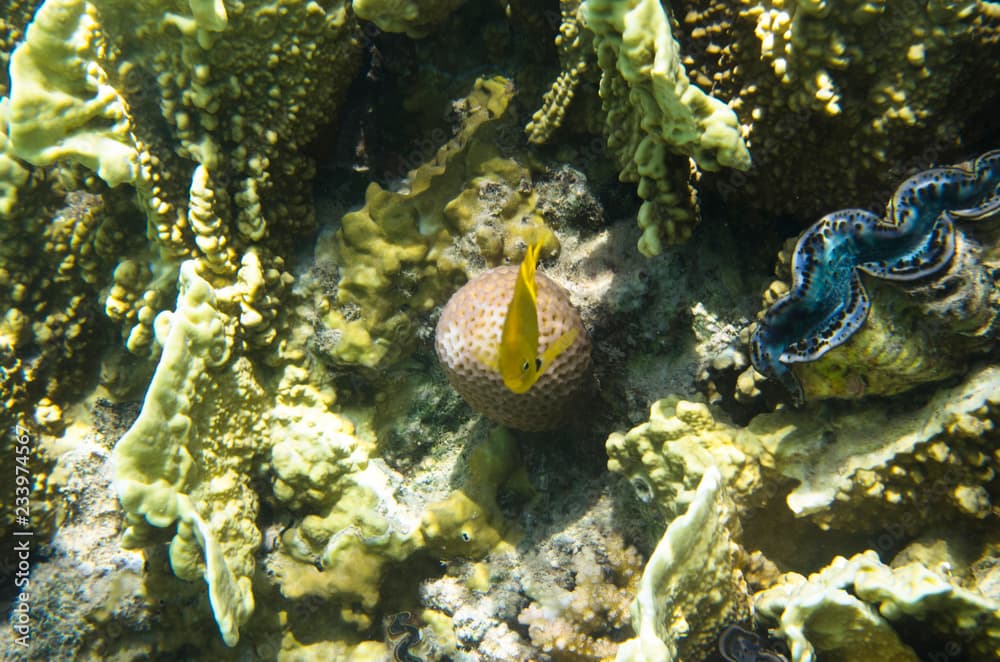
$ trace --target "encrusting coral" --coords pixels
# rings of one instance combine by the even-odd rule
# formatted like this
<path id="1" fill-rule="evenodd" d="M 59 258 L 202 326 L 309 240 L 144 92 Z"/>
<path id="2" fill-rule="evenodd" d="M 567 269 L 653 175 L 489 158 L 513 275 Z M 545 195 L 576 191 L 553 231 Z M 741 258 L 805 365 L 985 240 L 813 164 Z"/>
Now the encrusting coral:
<path id="1" fill-rule="evenodd" d="M 196 272 L 195 262 L 189 261 L 182 266 L 178 308 L 172 313 L 161 313 L 154 324 L 163 352 L 138 420 L 115 447 L 115 488 L 129 519 L 122 545 L 133 548 L 150 543 L 154 529 L 178 525 L 169 549 L 173 573 L 187 580 L 205 579 L 215 617 L 224 640 L 231 646 L 237 643 L 240 629 L 255 608 L 250 585 L 260 534 L 256 527 L 257 496 L 249 483 L 254 457 L 266 439 L 264 395 L 246 358 L 233 358 L 234 319 L 220 311 L 216 293 Z"/>
<path id="2" fill-rule="evenodd" d="M 341 619 L 360 628 L 370 625 L 370 612 L 377 607 L 384 568 L 424 547 L 446 557 L 483 555 L 502 541 L 503 523 L 494 503 L 496 490 L 517 468 L 516 451 L 510 438 L 500 432 L 474 451 L 468 460 L 470 481 L 441 502 L 429 503 L 423 512 L 412 512 L 395 501 L 396 480 L 382 463 L 369 462 L 371 447 L 353 434 L 352 424 L 328 410 L 330 398 L 303 382 L 301 370 L 289 365 L 279 383 L 266 390 L 252 362 L 235 354 L 239 296 L 230 290 L 215 290 L 198 275 L 194 260 L 183 264 L 177 310 L 160 314 L 154 324 L 163 352 L 138 420 L 114 447 L 115 486 L 128 517 L 123 545 L 140 548 L 157 540 L 155 529 L 177 526 L 169 549 L 174 574 L 189 581 L 203 577 L 208 585 L 212 609 L 226 644 L 236 645 L 241 627 L 255 610 L 251 582 L 261 535 L 257 528 L 258 496 L 249 483 L 260 465 L 267 463 L 274 471 L 274 495 L 303 517 L 282 534 L 282 551 L 271 563 L 284 596 L 292 600 L 310 596 L 342 601 Z"/>
<path id="3" fill-rule="evenodd" d="M 730 424 L 721 412 L 704 404 L 671 397 L 653 403 L 649 420 L 626 433 L 612 433 L 607 440 L 608 468 L 627 477 L 641 499 L 671 517 L 689 502 L 695 485 L 709 467 L 717 467 L 725 478 L 728 493 L 740 512 L 763 505 L 783 492 L 765 487 L 783 477 L 797 481 L 785 498 L 788 508 L 798 517 L 807 517 L 821 527 L 855 531 L 877 526 L 887 518 L 905 516 L 914 525 L 925 525 L 949 519 L 979 520 L 989 517 L 993 506 L 988 488 L 997 475 L 996 462 L 987 448 L 996 435 L 998 370 L 989 366 L 971 373 L 962 384 L 939 392 L 926 403 L 890 412 L 878 403 L 859 403 L 855 410 L 782 411 L 756 416 L 745 428 Z"/>
<path id="4" fill-rule="evenodd" d="M 631 625 L 638 636 L 621 644 L 615 659 L 619 662 L 658 662 L 683 659 L 701 659 L 715 648 L 716 638 L 727 623 L 743 621 L 751 613 L 743 577 L 735 562 L 737 546 L 731 539 L 736 514 L 730 501 L 725 497 L 721 473 L 711 466 L 702 477 L 686 511 L 670 523 L 649 559 L 639 584 L 639 590 L 631 608 Z"/>
<path id="5" fill-rule="evenodd" d="M 380 29 L 390 32 L 404 32 L 411 37 L 419 38 L 425 36 L 432 27 L 443 20 L 453 11 L 464 4 L 465 0 L 354 0 L 351 6 L 359 18 L 374 22 Z"/>
<path id="6" fill-rule="evenodd" d="M 31 454 L 38 539 L 48 535 L 51 502 L 66 500 L 64 540 L 30 562 L 45 591 L 35 613 L 55 656 L 383 659 L 390 655 L 472 659 L 702 659 L 716 650 L 718 634 L 750 618 L 746 557 L 742 526 L 782 514 L 794 529 L 817 526 L 875 538 L 888 518 L 919 528 L 946 522 L 963 533 L 987 530 L 995 515 L 998 370 L 987 364 L 913 401 L 826 403 L 761 415 L 742 428 L 708 405 L 674 396 L 655 403 L 648 422 L 607 440 L 608 466 L 634 486 L 644 504 L 618 503 L 594 445 L 608 419 L 629 420 L 658 392 L 689 381 L 690 365 L 647 364 L 644 350 L 733 335 L 750 308 L 715 308 L 713 298 L 739 298 L 720 261 L 755 265 L 760 251 L 718 243 L 684 288 L 650 266 L 629 270 L 630 222 L 607 224 L 596 197 L 621 212 L 600 171 L 539 162 L 574 150 L 555 141 L 570 97 L 589 93 L 587 74 L 600 75 L 609 145 L 624 180 L 639 183 L 644 254 L 689 237 L 697 215 L 691 178 L 703 170 L 749 166 L 748 139 L 761 172 L 704 177 L 699 183 L 761 208 L 803 211 L 837 194 L 864 201 L 931 148 L 921 167 L 977 135 L 973 119 L 997 98 L 989 86 L 967 84 L 995 72 L 996 12 L 991 3 L 695 0 L 674 16 L 657 0 L 561 2 L 560 74 L 530 137 L 554 142 L 545 152 L 522 144 L 515 92 L 548 73 L 533 40 L 556 21 L 554 1 L 537 13 L 529 37 L 503 15 L 534 13 L 533 3 L 389 0 L 196 1 L 44 0 L 26 32 L 29 11 L 17 1 L 0 20 L 0 46 L 12 78 L 1 75 L 0 164 L 0 380 L 5 422 L 33 423 L 44 440 Z M 581 297 L 610 411 L 584 412 L 578 434 L 518 435 L 472 418 L 430 364 L 431 329 L 442 304 L 463 282 L 490 267 L 519 260 L 527 247 L 562 259 L 552 275 L 588 286 Z M 912 617 L 938 621 L 985 660 L 996 656 L 996 550 L 955 580 L 935 554 L 915 550 L 893 570 L 867 554 L 841 563 L 815 581 L 789 576 L 775 586 L 777 555 L 753 578 L 769 586 L 756 602 L 798 651 L 841 651 L 818 627 L 847 612 L 891 652 L 906 655 L 907 632 L 890 628 Z M 490 65 L 458 48 L 431 64 L 450 87 L 437 94 L 455 131 L 433 133 L 406 179 L 369 186 L 363 205 L 332 218 L 312 253 L 314 156 L 333 159 L 324 142 L 349 135 L 353 117 L 337 123 L 339 110 L 364 114 L 408 86 L 400 72 L 438 48 L 478 40 Z M 876 353 L 901 364 L 920 343 L 921 310 L 973 344 L 989 338 L 996 301 L 996 241 L 978 236 L 967 221 L 996 212 L 994 193 L 980 191 L 958 220 L 917 216 L 934 241 L 954 235 L 954 256 L 917 250 L 948 288 L 960 282 L 961 300 L 874 282 L 867 326 L 884 338 L 904 338 L 898 349 L 848 353 L 865 329 L 823 357 L 857 365 Z M 76 442 L 94 398 L 114 397 L 123 429 L 155 364 L 139 417 L 111 452 L 77 444 L 52 468 L 47 452 Z M 403 91 L 397 128 L 359 120 L 391 142 L 419 134 L 435 109 Z M 859 374 L 829 363 L 799 376 L 807 396 L 850 390 Z M 667 526 L 641 577 L 633 538 L 658 536 L 645 517 L 622 519 L 619 506 Z M 962 374 L 969 352 L 939 349 L 938 363 L 913 365 L 937 376 Z M 993 178 L 990 155 L 958 170 L 960 182 Z M 892 393 L 903 380 L 886 372 L 866 383 L 863 395 Z M 489 27 L 436 42 L 435 25 L 465 27 L 485 16 Z M 881 252 L 861 268 L 898 275 L 900 256 Z M 107 503 L 104 479 L 111 472 L 123 512 Z M 682 305 L 648 303 L 672 287 Z M 556 424 L 562 413 L 550 403 L 537 417 Z M 659 312 L 677 308 L 691 315 L 664 322 Z M 295 291 L 285 265 L 305 275 Z M 500 68 L 513 78 L 473 78 Z M 540 326 L 548 314 L 539 283 Z M 636 594 L 630 622 L 623 606 Z"/>
<path id="7" fill-rule="evenodd" d="M 892 522 L 893 540 L 916 535 L 920 531 L 943 522 L 972 524 L 995 517 L 990 495 L 996 476 L 996 463 L 988 448 L 996 437 L 997 369 L 989 366 L 971 374 L 963 385 L 943 390 L 924 404 L 889 413 L 879 403 L 859 403 L 851 410 L 788 411 L 759 415 L 744 429 L 726 422 L 722 414 L 702 404 L 671 398 L 653 404 L 649 422 L 608 439 L 609 468 L 626 476 L 639 498 L 671 519 L 692 506 L 710 473 L 725 482 L 727 495 L 720 501 L 741 520 L 764 508 L 774 513 L 775 498 L 784 497 L 788 510 L 821 526 L 856 533 L 871 531 L 879 542 L 887 522 Z M 965 624 L 945 627 L 946 632 L 971 631 L 979 649 L 993 651 L 997 643 L 973 625 L 953 603 L 941 604 L 944 595 L 953 595 L 981 620 L 993 609 L 980 598 L 940 580 L 928 583 L 925 567 L 914 566 L 899 575 L 926 592 L 922 605 L 901 606 L 895 611 L 922 618 L 927 611 L 939 610 Z M 837 619 L 839 600 L 820 604 L 803 592 L 801 608 L 786 598 L 794 583 L 757 597 L 757 609 L 776 619 L 787 604 L 781 634 L 794 639 L 792 659 L 803 659 L 805 637 L 822 649 L 846 646 L 848 642 L 817 639 L 794 624 L 805 619 L 820 631 L 827 619 Z M 871 646 L 886 645 L 888 650 L 907 650 L 895 632 L 867 606 L 858 601 L 849 611 L 862 629 L 871 629 Z M 668 646 L 678 633 L 659 636 Z M 882 589 L 870 584 L 873 596 L 881 596 Z M 897 591 L 895 600 L 910 600 Z M 862 597 L 864 603 L 883 599 Z"/>
<path id="8" fill-rule="evenodd" d="M 69 159 L 93 170 L 111 186 L 134 181 L 138 172 L 138 154 L 129 132 L 130 126 L 123 97 L 108 81 L 108 73 L 99 61 L 99 54 L 93 46 L 100 41 L 99 24 L 94 17 L 94 8 L 81 0 L 51 0 L 42 5 L 26 32 L 24 41 L 13 53 L 10 66 L 11 90 L 9 113 L 9 139 L 14 152 L 22 159 L 36 165 L 49 165 L 60 159 Z"/>
<path id="9" fill-rule="evenodd" d="M 755 417 L 745 432 L 758 437 L 776 471 L 801 483 L 786 497 L 789 508 L 799 516 L 808 516 L 821 526 L 849 530 L 877 526 L 888 517 L 899 518 L 902 512 L 915 523 L 929 523 L 950 519 L 982 519 L 990 517 L 995 506 L 990 498 L 990 486 L 997 474 L 997 463 L 989 447 L 997 435 L 1000 372 L 994 366 L 972 371 L 960 385 L 940 390 L 926 404 L 891 412 L 876 402 L 862 404 L 854 411 L 837 412 L 835 408 L 808 413 L 780 412 Z"/>

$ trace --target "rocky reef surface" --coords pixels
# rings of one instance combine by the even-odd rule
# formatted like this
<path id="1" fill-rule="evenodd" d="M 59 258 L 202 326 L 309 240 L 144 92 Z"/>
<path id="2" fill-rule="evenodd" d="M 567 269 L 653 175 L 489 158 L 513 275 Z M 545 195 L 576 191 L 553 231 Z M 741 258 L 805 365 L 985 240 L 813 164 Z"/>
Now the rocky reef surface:
<path id="1" fill-rule="evenodd" d="M 1000 3 L 906 0 L 561 0 L 142 0 L 9 0 L 0 18 L 0 487 L 0 598 L 8 623 L 0 639 L 3 660 L 137 659 L 561 661 L 993 660 L 1000 656 L 1000 371 L 996 348 L 1000 302 Z M 587 354 L 574 350 L 529 388 L 530 425 L 494 371 L 511 277 L 488 289 L 489 329 L 465 317 L 471 340 L 455 345 L 490 409 L 484 417 L 452 389 L 435 353 L 435 330 L 447 301 L 466 283 L 496 267 L 513 271 L 530 248 Z M 542 302 L 532 345 L 541 358 L 563 332 L 545 336 L 555 309 Z M 473 288 L 456 305 L 478 305 Z"/>

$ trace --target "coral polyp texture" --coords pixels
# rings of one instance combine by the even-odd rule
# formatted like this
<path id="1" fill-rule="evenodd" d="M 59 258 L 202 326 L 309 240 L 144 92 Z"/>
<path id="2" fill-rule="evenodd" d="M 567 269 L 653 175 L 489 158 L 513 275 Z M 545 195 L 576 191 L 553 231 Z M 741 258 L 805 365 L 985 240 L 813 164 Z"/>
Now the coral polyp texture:
<path id="1" fill-rule="evenodd" d="M 792 282 L 790 291 L 773 303 L 765 313 L 751 340 L 751 358 L 757 370 L 780 381 L 791 393 L 794 402 L 801 403 L 805 395 L 790 365 L 814 361 L 846 342 L 864 325 L 871 305 L 861 274 L 899 283 L 903 287 L 937 300 L 928 310 L 942 321 L 958 328 L 962 335 L 990 338 L 996 333 L 996 302 L 991 300 L 993 276 L 977 264 L 974 247 L 956 227 L 956 221 L 977 221 L 1000 213 L 1000 150 L 988 153 L 965 165 L 937 168 L 919 173 L 902 183 L 891 200 L 884 218 L 863 210 L 849 209 L 828 214 L 803 233 L 796 244 L 791 264 Z M 954 262 L 961 266 L 957 270 L 949 268 Z"/>
<path id="2" fill-rule="evenodd" d="M 472 407 L 492 420 L 513 428 L 525 430 L 553 429 L 563 423 L 572 406 L 579 403 L 586 393 L 591 361 L 589 337 L 578 312 L 573 306 L 565 289 L 541 273 L 536 273 L 539 355 L 564 334 L 575 333 L 572 343 L 553 360 L 530 389 L 523 393 L 516 393 L 508 388 L 496 367 L 505 322 L 518 275 L 518 266 L 504 266 L 487 271 L 466 284 L 453 295 L 444 308 L 437 326 L 435 345 L 440 362 L 450 383 Z"/>
<path id="3" fill-rule="evenodd" d="M 514 256 L 520 245 L 541 242 L 550 250 L 559 244 L 537 209 L 538 195 L 531 185 L 531 171 L 516 160 L 500 157 L 496 136 L 515 90 L 510 80 L 497 76 L 477 79 L 467 96 L 454 104 L 461 117 L 456 134 L 407 175 L 403 190 L 389 190 L 373 182 L 365 190 L 365 206 L 342 216 L 340 231 L 317 242 L 316 261 L 339 274 L 332 291 L 310 275 L 302 286 L 316 300 L 318 337 L 314 343 L 321 356 L 335 365 L 385 370 L 411 354 L 433 311 L 466 279 L 475 262 L 483 260 L 494 265 Z M 471 256 L 457 247 L 464 244 L 478 248 Z"/>
<path id="4" fill-rule="evenodd" d="M 254 246 L 271 278 L 247 300 L 246 343 L 266 347 L 274 338 L 272 297 L 288 285 L 279 276 L 291 237 L 313 225 L 308 185 L 314 173 L 313 162 L 300 151 L 336 106 L 359 62 L 355 20 L 344 3 L 293 2 L 278 8 L 267 2 L 180 4 L 176 7 L 108 1 L 52 0 L 43 3 L 11 59 L 8 136 L 13 155 L 39 166 L 67 160 L 92 168 L 108 185 L 133 184 L 152 239 L 147 248 L 124 257 L 104 300 L 106 315 L 120 325 L 130 351 L 148 357 L 157 354 L 151 320 L 170 303 L 180 261 L 193 257 L 217 287 L 236 280 L 245 252 Z"/>
<path id="5" fill-rule="evenodd" d="M 715 640 L 726 623 L 743 621 L 750 613 L 743 576 L 735 561 L 737 546 L 731 539 L 734 513 L 731 502 L 726 498 L 721 475 L 717 467 L 710 467 L 700 479 L 686 511 L 671 522 L 650 556 L 630 611 L 632 625 L 638 636 L 622 643 L 615 659 L 619 662 L 657 662 L 662 660 L 701 659 L 715 650 Z"/>
<path id="6" fill-rule="evenodd" d="M 1000 29 L 995 2 L 926 2 L 922 0 L 866 1 L 840 0 L 696 0 L 677 12 L 689 77 L 719 98 L 729 99 L 745 126 L 755 168 L 719 178 L 718 190 L 731 202 L 740 200 L 772 213 L 789 213 L 811 220 L 850 201 L 867 205 L 888 197 L 900 180 L 930 161 L 946 162 L 964 156 L 967 149 L 989 139 L 993 122 L 969 122 L 969 117 L 991 116 L 998 98 L 993 90 L 984 91 L 981 81 L 994 80 L 1000 71 Z"/>

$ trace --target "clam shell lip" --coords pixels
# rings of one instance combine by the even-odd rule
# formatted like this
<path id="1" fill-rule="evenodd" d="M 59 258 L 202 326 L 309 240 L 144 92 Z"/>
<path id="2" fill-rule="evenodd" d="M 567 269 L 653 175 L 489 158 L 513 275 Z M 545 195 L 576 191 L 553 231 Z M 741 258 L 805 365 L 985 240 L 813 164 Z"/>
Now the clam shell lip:
<path id="1" fill-rule="evenodd" d="M 861 209 L 845 209 L 825 215 L 798 238 L 791 261 L 792 279 L 791 289 L 767 310 L 751 340 L 751 356 L 756 370 L 778 380 L 790 390 L 797 405 L 803 398 L 802 388 L 788 364 L 811 362 L 844 343 L 864 325 L 871 305 L 859 272 L 897 283 L 906 290 L 947 273 L 956 257 L 957 233 L 954 220 L 980 220 L 1000 211 L 1000 150 L 988 152 L 969 164 L 935 168 L 913 175 L 899 186 L 891 199 L 885 218 Z"/>
<path id="2" fill-rule="evenodd" d="M 536 273 L 540 353 L 564 333 L 574 328 L 579 332 L 573 344 L 557 357 L 530 390 L 522 394 L 515 394 L 506 387 L 498 373 L 486 365 L 496 360 L 504 322 L 518 272 L 518 266 L 502 266 L 487 271 L 460 288 L 445 305 L 437 326 L 435 346 L 439 360 L 451 385 L 473 408 L 497 423 L 521 430 L 541 430 L 559 427 L 586 383 L 591 365 L 591 343 L 578 311 L 571 305 L 567 291 L 542 273 Z"/>

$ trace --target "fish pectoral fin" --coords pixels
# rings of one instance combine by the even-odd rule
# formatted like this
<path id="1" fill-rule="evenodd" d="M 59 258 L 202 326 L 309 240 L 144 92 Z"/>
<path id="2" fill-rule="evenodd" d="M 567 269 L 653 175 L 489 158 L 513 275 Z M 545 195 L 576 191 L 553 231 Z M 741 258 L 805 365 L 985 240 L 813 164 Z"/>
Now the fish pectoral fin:
<path id="1" fill-rule="evenodd" d="M 579 333 L 578 329 L 570 329 L 550 344 L 536 362 L 537 369 L 536 378 L 542 374 L 551 364 L 554 360 L 574 343 Z"/>

